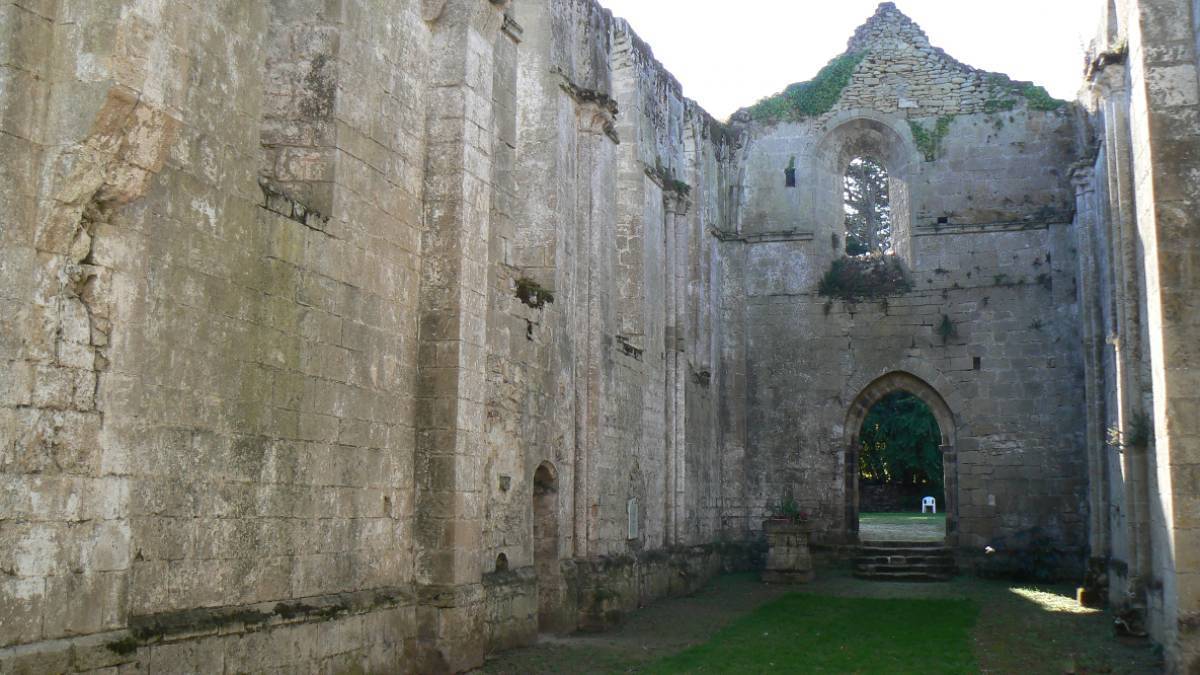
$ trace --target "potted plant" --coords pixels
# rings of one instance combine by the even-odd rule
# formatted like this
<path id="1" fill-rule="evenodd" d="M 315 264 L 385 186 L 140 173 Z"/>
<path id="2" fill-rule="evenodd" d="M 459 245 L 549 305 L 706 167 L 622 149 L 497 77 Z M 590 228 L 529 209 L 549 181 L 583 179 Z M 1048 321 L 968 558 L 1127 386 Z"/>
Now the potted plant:
<path id="1" fill-rule="evenodd" d="M 801 509 L 797 501 L 790 495 L 780 502 L 774 513 L 764 521 L 763 526 L 768 546 L 767 564 L 762 577 L 766 583 L 806 583 L 813 578 L 812 562 L 808 547 L 809 514 Z"/>

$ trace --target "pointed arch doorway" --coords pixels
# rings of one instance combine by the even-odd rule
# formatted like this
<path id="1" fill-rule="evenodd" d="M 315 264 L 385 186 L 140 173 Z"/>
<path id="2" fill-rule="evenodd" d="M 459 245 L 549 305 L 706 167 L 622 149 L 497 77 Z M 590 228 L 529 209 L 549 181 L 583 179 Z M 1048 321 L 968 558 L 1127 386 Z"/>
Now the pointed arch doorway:
<path id="1" fill-rule="evenodd" d="M 957 429 L 953 413 L 941 395 L 923 379 L 904 371 L 893 371 L 873 381 L 861 390 L 849 407 L 844 428 L 845 519 L 847 540 L 859 541 L 860 514 L 859 456 L 862 442 L 860 436 L 864 422 L 873 407 L 885 398 L 898 393 L 905 393 L 914 396 L 927 406 L 936 421 L 940 435 L 939 450 L 941 454 L 945 501 L 939 507 L 945 511 L 945 541 L 947 546 L 957 546 L 959 509 L 957 457 L 955 443 Z"/>

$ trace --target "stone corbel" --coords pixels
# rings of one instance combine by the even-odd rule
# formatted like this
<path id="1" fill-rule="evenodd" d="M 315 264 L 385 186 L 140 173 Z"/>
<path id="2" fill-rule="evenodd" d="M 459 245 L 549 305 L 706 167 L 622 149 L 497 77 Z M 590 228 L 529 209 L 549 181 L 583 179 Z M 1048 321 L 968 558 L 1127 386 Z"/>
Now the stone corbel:
<path id="1" fill-rule="evenodd" d="M 1069 176 L 1072 184 L 1075 189 L 1077 199 L 1093 192 L 1095 188 L 1095 170 L 1094 163 L 1089 160 L 1084 160 L 1076 163 L 1069 169 Z"/>
<path id="2" fill-rule="evenodd" d="M 595 134 L 604 133 L 615 145 L 620 143 L 616 130 L 614 116 L 607 107 L 593 102 L 581 102 L 576 99 L 576 112 L 580 128 L 584 133 Z"/>
<path id="3" fill-rule="evenodd" d="M 1122 96 L 1127 90 L 1126 66 L 1122 64 L 1112 64 L 1101 70 L 1095 72 L 1089 82 L 1089 89 L 1092 95 L 1101 100 Z"/>
<path id="4" fill-rule="evenodd" d="M 500 30 L 508 17 L 506 11 L 510 4 L 511 0 L 444 0 L 421 0 L 421 16 L 426 23 L 435 24 L 440 22 L 449 14 L 452 20 L 465 20 L 487 36 Z M 448 13 L 447 9 L 453 4 L 454 8 Z"/>

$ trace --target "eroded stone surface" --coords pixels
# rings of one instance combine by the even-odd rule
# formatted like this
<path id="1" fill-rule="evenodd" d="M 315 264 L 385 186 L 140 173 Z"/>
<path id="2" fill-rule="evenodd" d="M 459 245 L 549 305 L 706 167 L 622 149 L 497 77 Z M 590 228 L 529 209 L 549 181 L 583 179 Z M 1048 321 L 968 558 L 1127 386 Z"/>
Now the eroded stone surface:
<path id="1" fill-rule="evenodd" d="M 691 101 L 630 27 L 589 0 L 368 0 L 180 3 L 163 0 L 7 0 L 0 5 L 0 585 L 0 670 L 464 670 L 543 631 L 602 628 L 657 597 L 692 591 L 719 570 L 763 567 L 761 520 L 790 495 L 810 514 L 815 539 L 829 544 L 856 538 L 855 428 L 871 403 L 895 389 L 913 390 L 935 409 L 944 438 L 951 543 L 970 548 L 1039 528 L 1079 571 L 1087 554 L 1117 600 L 1144 607 L 1150 630 L 1182 673 L 1196 656 L 1197 576 L 1193 510 L 1195 301 L 1194 170 L 1196 23 L 1186 1 L 1129 2 L 1111 16 L 1088 71 L 1093 90 L 1081 106 L 1050 102 L 1025 85 L 954 62 L 888 2 L 848 42 L 853 71 L 826 111 L 774 119 L 745 113 L 722 125 Z M 817 283 L 841 250 L 841 173 L 855 155 L 872 154 L 890 171 L 897 254 L 910 272 L 913 289 L 858 303 L 818 296 Z M 1129 450 L 1103 445 L 1111 425 Z"/>

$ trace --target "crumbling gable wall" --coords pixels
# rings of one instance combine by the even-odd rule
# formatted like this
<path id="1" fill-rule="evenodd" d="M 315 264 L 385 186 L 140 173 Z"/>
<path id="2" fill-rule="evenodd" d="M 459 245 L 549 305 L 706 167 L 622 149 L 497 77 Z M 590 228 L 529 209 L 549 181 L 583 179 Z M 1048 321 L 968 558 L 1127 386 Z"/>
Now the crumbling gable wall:
<path id="1" fill-rule="evenodd" d="M 877 378 L 897 370 L 919 377 L 939 392 L 955 415 L 958 433 L 945 467 L 957 475 L 958 493 L 949 495 L 951 540 L 976 551 L 995 539 L 1039 527 L 1076 557 L 1085 543 L 1082 384 L 1074 281 L 1075 249 L 1067 168 L 1074 154 L 1075 124 L 1071 106 L 1048 99 L 1041 90 L 959 64 L 934 48 L 912 22 L 885 2 L 819 79 L 736 114 L 734 123 L 747 133 L 736 231 L 726 232 L 728 254 L 744 284 L 746 458 L 741 463 L 744 481 L 727 481 L 744 505 L 739 526 L 748 530 L 789 494 L 815 515 L 826 537 L 840 540 L 856 531 L 856 462 L 843 421 L 860 391 Z M 816 290 L 834 260 L 843 255 L 842 177 L 847 162 L 858 154 L 877 157 L 891 173 L 897 256 L 906 263 L 912 288 L 874 299 L 823 297 Z M 784 168 L 795 167 L 796 188 L 785 187 Z"/>

